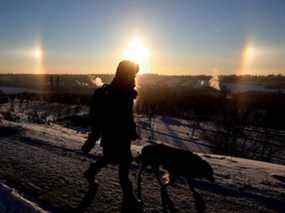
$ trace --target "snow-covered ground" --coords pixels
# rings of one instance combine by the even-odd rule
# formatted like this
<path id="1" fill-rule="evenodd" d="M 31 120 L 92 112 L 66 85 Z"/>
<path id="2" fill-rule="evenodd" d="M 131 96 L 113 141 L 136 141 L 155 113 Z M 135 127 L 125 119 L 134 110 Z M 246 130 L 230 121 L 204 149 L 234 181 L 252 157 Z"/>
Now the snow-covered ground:
<path id="1" fill-rule="evenodd" d="M 189 127 L 191 124 L 186 120 L 163 116 L 156 116 L 150 121 L 147 117 L 138 115 L 136 118 L 139 134 L 146 140 L 162 143 L 165 143 L 174 147 L 182 149 L 190 150 L 196 152 L 209 153 L 210 151 L 211 144 L 204 140 L 199 140 L 199 137 L 192 136 L 193 132 L 192 128 Z M 196 136 L 198 135 L 196 131 Z"/>
<path id="2" fill-rule="evenodd" d="M 252 91 L 253 92 L 276 92 L 280 91 L 284 93 L 285 91 L 284 89 L 279 89 L 281 90 L 268 88 L 262 85 L 239 83 L 221 83 L 222 85 L 223 86 L 227 88 L 227 89 L 233 93 L 239 93 Z"/>
<path id="3" fill-rule="evenodd" d="M 112 165 L 105 169 L 99 174 L 98 179 L 100 185 L 96 196 L 86 200 L 88 193 L 88 185 L 82 175 L 90 161 L 96 160 L 96 156 L 100 155 L 101 149 L 97 147 L 87 156 L 82 155 L 79 151 L 82 144 L 86 138 L 86 134 L 60 125 L 35 124 L 10 122 L 5 121 L 1 124 L 0 133 L 0 179 L 4 181 L 6 185 L 16 189 L 22 196 L 53 212 L 120 212 L 121 193 L 117 177 L 117 167 Z M 194 185 L 205 200 L 207 207 L 206 212 L 285 212 L 285 166 L 232 157 L 208 154 L 200 154 L 213 166 L 215 173 L 216 183 L 212 184 L 202 180 L 196 180 Z M 152 174 L 146 173 L 143 178 L 143 195 L 145 203 L 145 212 L 161 212 L 159 190 L 158 184 Z M 178 181 L 174 187 L 170 187 L 170 195 L 180 212 L 195 212 L 192 195 L 183 181 Z M 138 152 L 150 139 L 142 136 L 143 139 L 136 141 L 133 147 L 134 153 Z M 133 162 L 131 170 L 131 179 L 134 183 L 139 166 Z M 185 165 L 185 169 L 191 169 L 191 165 Z M 186 134 L 188 130 L 178 129 Z M 180 143 L 175 143 L 168 142 L 171 145 Z M 167 140 L 162 140 L 168 144 Z"/>
<path id="4" fill-rule="evenodd" d="M 176 119 L 171 117 L 161 116 L 157 116 L 153 117 L 151 122 L 147 116 L 135 115 L 139 133 L 145 140 L 154 140 L 169 144 L 173 146 L 198 152 L 209 153 L 210 144 L 197 138 L 193 138 L 191 125 L 189 121 L 181 119 Z M 56 103 L 50 103 L 42 101 L 22 101 L 16 100 L 12 103 L 3 104 L 0 108 L 0 115 L 2 111 L 3 113 L 11 112 L 13 119 L 22 123 L 50 123 L 56 121 L 63 120 L 62 124 L 67 126 L 68 122 L 69 116 L 84 114 L 88 113 L 88 107 L 67 105 Z M 76 127 L 71 125 L 69 127 L 82 132 L 86 132 L 89 128 L 80 126 Z M 198 135 L 196 131 L 196 136 Z"/>
<path id="5" fill-rule="evenodd" d="M 187 120 L 164 116 L 154 116 L 150 119 L 144 115 L 135 115 L 139 133 L 144 140 L 149 141 L 154 141 L 162 143 L 166 143 L 172 146 L 197 152 L 204 153 L 211 153 L 216 152 L 217 145 L 220 141 L 214 138 L 218 135 L 212 133 L 221 130 L 212 122 L 198 122 L 194 120 Z M 9 120 L 25 123 L 31 123 L 46 124 L 57 123 L 85 134 L 88 130 L 88 107 L 76 105 L 68 105 L 57 103 L 51 103 L 43 101 L 16 100 L 0 105 L 0 118 L 1 114 Z M 285 136 L 285 132 L 280 130 L 270 130 L 271 136 L 265 140 L 264 139 L 263 129 L 249 127 L 243 132 L 250 138 L 267 143 L 269 138 L 272 144 L 278 144 L 272 147 L 272 156 L 271 161 L 277 163 L 285 163 L 285 157 L 284 159 L 285 149 L 279 149 L 284 147 L 283 143 Z M 247 140 L 248 153 L 253 156 L 257 156 L 259 154 L 269 150 L 271 147 L 265 147 L 264 151 L 261 143 L 257 144 L 251 140 Z M 193 126 L 196 126 L 196 130 L 193 133 Z M 200 131 L 199 128 L 205 129 Z M 250 131 L 255 129 L 255 132 Z"/>

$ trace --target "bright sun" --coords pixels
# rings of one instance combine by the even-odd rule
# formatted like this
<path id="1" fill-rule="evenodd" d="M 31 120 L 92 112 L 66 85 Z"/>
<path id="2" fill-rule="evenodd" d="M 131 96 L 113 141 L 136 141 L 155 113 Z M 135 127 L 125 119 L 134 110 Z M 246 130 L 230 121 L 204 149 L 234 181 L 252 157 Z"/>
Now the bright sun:
<path id="1" fill-rule="evenodd" d="M 138 64 L 139 64 L 140 69 L 140 73 L 145 73 L 150 71 L 149 68 L 149 50 L 143 44 L 143 43 L 139 37 L 134 37 L 130 42 L 127 47 L 123 53 L 123 58 L 129 60 L 130 60 Z"/>

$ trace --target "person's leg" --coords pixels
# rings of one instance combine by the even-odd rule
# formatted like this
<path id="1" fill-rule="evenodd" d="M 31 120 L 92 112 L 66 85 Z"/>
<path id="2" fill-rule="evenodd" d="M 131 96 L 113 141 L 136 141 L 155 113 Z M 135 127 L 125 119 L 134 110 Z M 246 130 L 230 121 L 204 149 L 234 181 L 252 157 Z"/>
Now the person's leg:
<path id="1" fill-rule="evenodd" d="M 103 156 L 102 158 L 101 156 L 98 160 L 97 159 L 95 163 L 90 163 L 90 166 L 88 170 L 90 170 L 90 172 L 91 172 L 95 175 L 104 167 L 110 162 L 109 159 Z"/>
<path id="2" fill-rule="evenodd" d="M 145 171 L 146 165 L 142 164 L 139 171 L 137 179 L 137 194 L 138 198 L 142 201 L 142 188 L 141 190 L 142 176 L 144 169 Z"/>
<path id="3" fill-rule="evenodd" d="M 133 193 L 133 189 L 131 181 L 129 179 L 129 170 L 130 162 L 126 161 L 123 161 L 119 162 L 119 177 L 120 183 L 124 197 L 126 194 L 127 196 Z"/>
<path id="4" fill-rule="evenodd" d="M 84 176 L 87 180 L 91 187 L 92 186 L 97 183 L 95 183 L 95 177 L 98 172 L 110 162 L 107 158 L 103 156 L 104 157 L 99 158 L 95 163 L 90 163 L 90 165 L 88 169 L 84 172 Z"/>
<path id="5" fill-rule="evenodd" d="M 141 212 L 142 204 L 136 197 L 133 191 L 133 187 L 131 182 L 129 178 L 129 170 L 130 162 L 126 161 L 122 161 L 120 162 L 119 163 L 119 175 L 120 183 L 122 190 L 123 194 L 122 207 L 122 213 L 129 212 Z"/>

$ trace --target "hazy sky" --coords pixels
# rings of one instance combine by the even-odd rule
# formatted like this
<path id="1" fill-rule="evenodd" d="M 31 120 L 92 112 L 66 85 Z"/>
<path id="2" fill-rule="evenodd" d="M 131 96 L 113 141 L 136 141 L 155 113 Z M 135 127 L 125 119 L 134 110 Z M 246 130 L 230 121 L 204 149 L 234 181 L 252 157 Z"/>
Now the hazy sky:
<path id="1" fill-rule="evenodd" d="M 12 72 L 17 73 L 112 73 L 132 38 L 139 37 L 145 48 L 148 48 L 149 54 L 147 61 L 149 71 L 162 74 L 242 74 L 246 73 L 255 74 L 285 74 L 285 0 L 187 0 L 183 1 L 165 0 L 138 1 L 132 0 L 127 1 L 63 0 L 1 0 L 0 9 L 0 73 Z"/>

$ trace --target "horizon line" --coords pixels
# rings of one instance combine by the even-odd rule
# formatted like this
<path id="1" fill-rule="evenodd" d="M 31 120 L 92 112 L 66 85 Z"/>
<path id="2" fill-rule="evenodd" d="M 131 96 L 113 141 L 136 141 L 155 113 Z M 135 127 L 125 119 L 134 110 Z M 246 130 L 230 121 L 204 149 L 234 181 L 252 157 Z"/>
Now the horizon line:
<path id="1" fill-rule="evenodd" d="M 192 74 L 194 75 L 188 74 L 169 74 L 151 73 L 143 73 L 141 74 L 137 74 L 140 76 L 155 75 L 160 76 L 179 77 L 186 77 L 191 76 L 195 77 L 200 76 L 235 76 L 239 77 L 246 76 L 268 77 L 269 76 L 278 76 L 285 77 L 285 74 L 280 73 L 278 74 L 233 74 L 220 74 L 216 75 L 206 74 Z M 57 76 L 64 75 L 74 76 L 79 75 L 84 75 L 88 76 L 93 75 L 115 75 L 115 73 L 89 73 L 85 74 L 75 73 L 0 73 L 0 75 L 59 75 Z"/>

